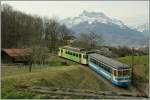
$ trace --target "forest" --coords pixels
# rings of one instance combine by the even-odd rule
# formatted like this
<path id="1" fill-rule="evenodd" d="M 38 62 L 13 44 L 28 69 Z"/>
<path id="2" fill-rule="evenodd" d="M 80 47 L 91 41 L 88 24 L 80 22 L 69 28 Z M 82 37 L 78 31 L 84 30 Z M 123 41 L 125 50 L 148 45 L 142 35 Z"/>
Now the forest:
<path id="1" fill-rule="evenodd" d="M 65 25 L 61 24 L 57 21 L 57 18 L 43 18 L 36 15 L 25 14 L 25 13 L 18 11 L 15 10 L 10 6 L 6 4 L 3 4 L 2 7 L 1 16 L 2 20 L 1 27 L 2 44 L 2 48 L 27 48 L 35 46 L 33 45 L 38 45 L 43 46 L 48 48 L 50 52 L 54 51 L 59 45 L 63 45 L 63 37 L 68 35 L 72 35 L 73 33 L 72 31 L 68 29 Z"/>

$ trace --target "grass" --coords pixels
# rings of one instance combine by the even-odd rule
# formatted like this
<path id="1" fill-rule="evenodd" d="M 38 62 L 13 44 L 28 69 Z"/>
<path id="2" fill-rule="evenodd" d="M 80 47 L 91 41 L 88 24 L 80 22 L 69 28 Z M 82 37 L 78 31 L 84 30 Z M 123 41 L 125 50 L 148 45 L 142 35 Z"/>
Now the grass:
<path id="1" fill-rule="evenodd" d="M 149 80 L 149 67 L 148 63 L 149 65 L 148 60 L 148 55 L 144 56 L 134 56 L 134 73 L 140 77 L 139 80 L 139 81 L 144 82 Z M 123 57 L 116 59 L 119 60 L 121 62 L 125 63 L 131 66 L 132 57 L 130 56 L 125 56 L 127 57 Z"/>
<path id="2" fill-rule="evenodd" d="M 48 98 L 48 95 L 42 94 L 37 94 L 26 91 L 18 91 L 16 87 L 17 86 L 24 86 L 28 87 L 33 86 L 45 86 L 49 87 L 66 88 L 87 89 L 92 90 L 111 90 L 111 88 L 107 88 L 110 86 L 105 85 L 105 83 L 99 80 L 92 72 L 88 70 L 87 71 L 85 67 L 73 62 L 68 61 L 69 66 L 59 65 L 61 66 L 51 66 L 42 68 L 36 67 L 35 66 L 32 70 L 32 72 L 28 72 L 28 67 L 19 68 L 16 66 L 15 65 L 11 66 L 6 66 L 2 67 L 2 77 L 1 81 L 2 85 L 2 97 L 3 99 L 14 98 Z M 56 57 L 52 57 L 55 61 L 57 58 L 57 62 L 64 60 Z"/>
<path id="3" fill-rule="evenodd" d="M 28 72 L 28 66 L 26 66 L 19 68 L 15 65 L 9 65 L 11 66 L 6 65 L 2 65 L 1 72 L 2 72 L 1 85 L 2 99 L 9 99 L 13 98 L 16 99 L 20 99 L 24 98 L 26 99 L 30 98 L 35 99 L 47 99 L 51 97 L 47 94 L 43 94 L 31 92 L 23 90 L 18 90 L 17 86 L 18 87 L 22 87 L 43 86 L 51 87 L 64 88 L 86 89 L 93 90 L 111 91 L 112 87 L 100 80 L 99 80 L 97 76 L 90 71 L 92 70 L 87 70 L 87 68 L 86 67 L 71 61 L 67 60 L 67 65 L 67 66 L 61 64 L 61 62 L 66 61 L 66 60 L 63 59 L 55 56 L 51 56 L 49 59 L 49 65 L 45 67 L 36 67 L 36 65 L 32 68 L 32 72 Z M 141 75 L 142 79 L 148 79 L 148 74 L 146 73 L 148 66 L 148 56 L 136 56 L 135 59 L 135 70 L 134 70 L 136 74 Z M 123 57 L 117 59 L 123 63 L 130 64 L 130 62 L 131 56 L 126 56 L 128 57 Z M 76 98 L 78 97 L 74 97 L 72 98 Z"/>

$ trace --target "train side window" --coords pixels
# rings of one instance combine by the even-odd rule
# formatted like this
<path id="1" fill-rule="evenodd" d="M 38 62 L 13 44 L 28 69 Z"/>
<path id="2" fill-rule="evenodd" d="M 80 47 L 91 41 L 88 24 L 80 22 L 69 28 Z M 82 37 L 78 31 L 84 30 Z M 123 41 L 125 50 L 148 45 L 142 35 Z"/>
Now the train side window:
<path id="1" fill-rule="evenodd" d="M 97 61 L 95 59 L 95 63 L 97 66 Z"/>
<path id="2" fill-rule="evenodd" d="M 93 62 L 93 59 L 90 58 L 90 62 Z"/>
<path id="3" fill-rule="evenodd" d="M 111 69 L 112 68 L 108 67 L 108 72 L 111 73 Z"/>
<path id="4" fill-rule="evenodd" d="M 100 66 L 102 66 L 102 62 L 100 62 Z"/>
<path id="5" fill-rule="evenodd" d="M 78 54 L 76 52 L 76 57 L 78 57 Z"/>
<path id="6" fill-rule="evenodd" d="M 110 73 L 112 73 L 112 68 L 110 68 Z"/>
<path id="7" fill-rule="evenodd" d="M 97 64 L 97 61 L 95 59 L 95 64 Z"/>
<path id="8" fill-rule="evenodd" d="M 96 65 L 96 60 L 94 58 L 94 62 Z"/>
<path id="9" fill-rule="evenodd" d="M 75 56 L 75 53 L 73 53 L 73 56 Z"/>
<path id="10" fill-rule="evenodd" d="M 92 59 L 93 64 L 94 63 L 94 59 Z"/>
<path id="11" fill-rule="evenodd" d="M 93 58 L 93 63 L 96 64 L 96 62 Z"/>
<path id="12" fill-rule="evenodd" d="M 102 64 L 101 67 L 103 69 L 104 69 Z"/>
<path id="13" fill-rule="evenodd" d="M 79 54 L 80 59 L 81 58 L 81 54 Z"/>

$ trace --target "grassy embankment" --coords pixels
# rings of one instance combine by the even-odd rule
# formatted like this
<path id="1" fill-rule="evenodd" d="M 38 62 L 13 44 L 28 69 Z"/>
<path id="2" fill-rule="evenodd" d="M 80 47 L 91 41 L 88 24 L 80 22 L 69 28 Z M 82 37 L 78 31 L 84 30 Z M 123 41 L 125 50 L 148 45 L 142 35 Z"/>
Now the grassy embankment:
<path id="1" fill-rule="evenodd" d="M 138 78 L 139 76 L 138 81 L 143 82 L 148 81 L 149 77 L 149 67 L 148 63 L 149 65 L 148 61 L 149 63 L 148 56 L 148 55 L 144 56 L 134 56 L 134 72 L 136 76 L 137 74 Z M 131 56 L 128 56 L 124 57 L 118 58 L 119 61 L 125 63 L 129 65 L 131 65 L 131 63 L 132 59 L 131 61 L 132 57 Z"/>
<path id="2" fill-rule="evenodd" d="M 20 87 L 42 86 L 52 87 L 63 88 L 72 88 L 81 89 L 100 90 L 110 90 L 112 89 L 107 87 L 110 87 L 106 85 L 95 76 L 91 72 L 84 69 L 84 67 L 76 63 L 69 61 L 68 62 L 68 66 L 61 65 L 61 63 L 59 62 L 63 61 L 63 60 L 57 57 L 51 57 L 50 60 L 50 65 L 47 67 L 42 68 L 38 67 L 35 67 L 33 68 L 31 73 L 29 72 L 27 67 L 19 68 L 15 66 L 6 66 L 2 67 L 2 98 L 49 98 L 49 96 L 45 94 L 42 94 L 32 93 L 28 91 L 19 90 L 19 92 L 16 87 L 22 86 Z"/>

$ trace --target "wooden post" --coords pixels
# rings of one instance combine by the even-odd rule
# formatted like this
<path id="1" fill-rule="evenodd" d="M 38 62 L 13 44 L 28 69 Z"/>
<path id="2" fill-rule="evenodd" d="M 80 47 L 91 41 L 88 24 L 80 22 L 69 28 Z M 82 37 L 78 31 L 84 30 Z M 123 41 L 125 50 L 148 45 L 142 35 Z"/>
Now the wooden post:
<path id="1" fill-rule="evenodd" d="M 134 83 L 134 46 L 132 49 L 132 83 Z"/>
<path id="2" fill-rule="evenodd" d="M 29 72 L 31 72 L 32 66 L 32 60 L 30 55 L 28 60 L 29 64 Z"/>
<path id="3" fill-rule="evenodd" d="M 32 67 L 32 63 L 30 61 L 29 68 L 29 72 L 31 72 Z"/>

